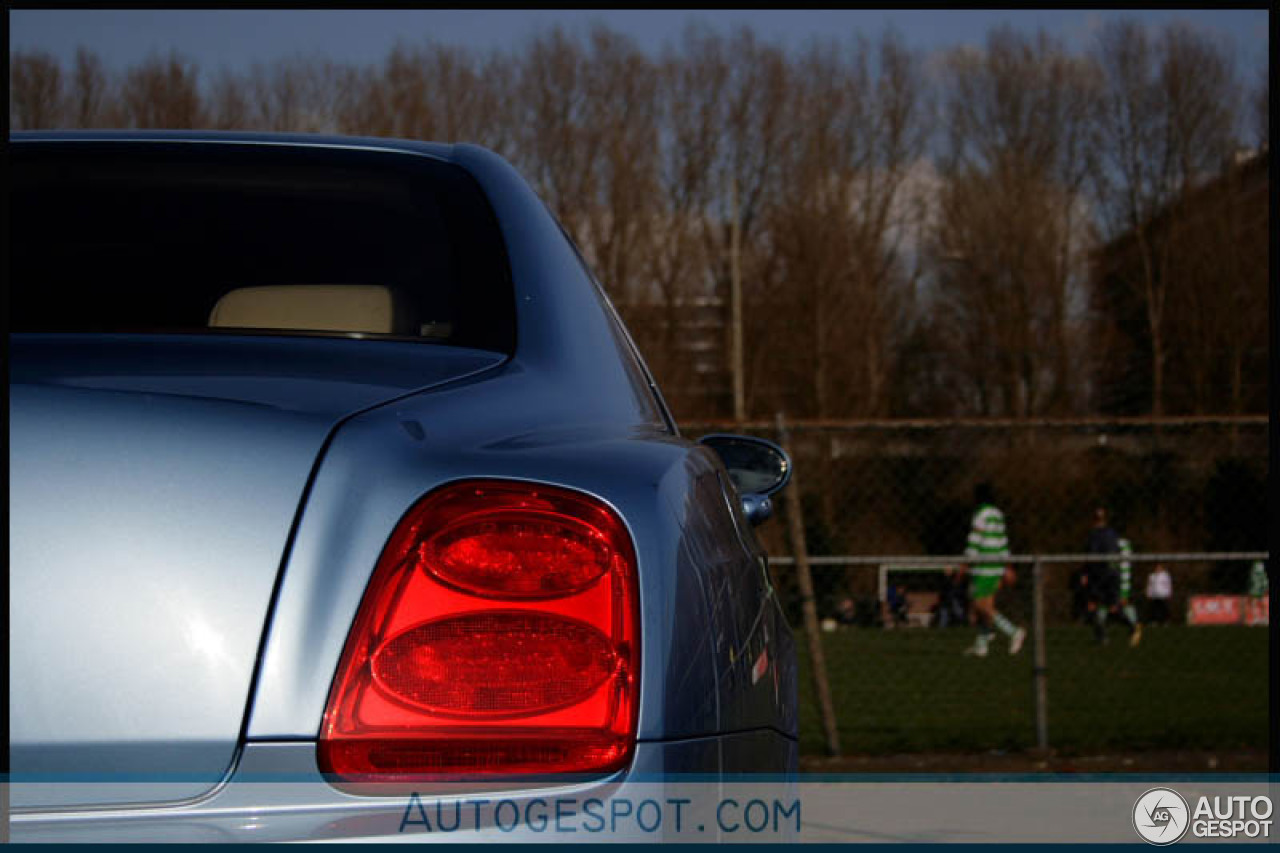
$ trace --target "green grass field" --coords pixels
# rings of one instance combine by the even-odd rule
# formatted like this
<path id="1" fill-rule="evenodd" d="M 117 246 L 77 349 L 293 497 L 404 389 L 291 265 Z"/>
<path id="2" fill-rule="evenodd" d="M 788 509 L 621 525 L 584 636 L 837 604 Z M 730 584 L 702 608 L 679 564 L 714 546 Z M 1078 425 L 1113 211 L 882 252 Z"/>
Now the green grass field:
<path id="1" fill-rule="evenodd" d="M 1098 648 L 1086 626 L 1048 628 L 1049 745 L 1065 755 L 1111 750 L 1266 748 L 1268 740 L 1268 638 L 1266 628 L 1173 626 L 1146 629 L 1141 645 L 1129 649 L 1123 629 L 1113 628 L 1108 645 Z M 985 660 L 961 654 L 973 640 L 973 630 L 849 628 L 821 635 L 843 751 L 847 754 L 1020 750 L 1035 746 L 1033 671 L 1030 638 L 1020 656 L 1008 656 L 1006 640 L 998 636 Z M 823 753 L 822 728 L 813 695 L 804 634 L 796 630 L 800 657 L 801 753 Z"/>

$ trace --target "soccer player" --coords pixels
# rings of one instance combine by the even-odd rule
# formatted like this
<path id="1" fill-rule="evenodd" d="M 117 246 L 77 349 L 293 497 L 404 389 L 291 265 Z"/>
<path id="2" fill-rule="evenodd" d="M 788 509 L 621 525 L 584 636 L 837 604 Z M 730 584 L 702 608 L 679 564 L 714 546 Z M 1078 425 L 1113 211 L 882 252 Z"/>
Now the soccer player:
<path id="1" fill-rule="evenodd" d="M 969 594 L 972 610 L 978 622 L 979 633 L 974 645 L 965 651 L 966 655 L 987 656 L 993 627 L 1010 638 L 1009 654 L 1018 654 L 1025 640 L 1026 630 L 1017 626 L 995 609 L 995 595 L 1006 573 L 1007 566 L 1003 561 L 1009 554 L 1004 515 L 994 504 L 994 495 L 990 483 L 982 482 L 975 487 L 974 498 L 977 508 L 973 516 L 965 554 L 970 558 L 969 569 L 970 579 Z"/>
<path id="2" fill-rule="evenodd" d="M 1099 645 L 1107 643 L 1106 624 L 1108 613 L 1117 612 L 1130 629 L 1130 645 L 1136 645 L 1141 635 L 1135 615 L 1131 618 L 1132 608 L 1120 609 L 1121 573 L 1116 564 L 1109 561 L 1099 561 L 1088 564 L 1086 573 L 1082 577 L 1088 596 L 1088 611 L 1093 622 L 1095 639 Z M 1094 523 L 1089 533 L 1085 552 L 1092 554 L 1121 554 L 1120 540 L 1114 529 L 1109 524 L 1106 508 L 1099 507 L 1094 510 Z"/>
<path id="3" fill-rule="evenodd" d="M 1142 627 L 1138 619 L 1136 609 L 1132 602 L 1132 564 L 1128 559 L 1120 561 L 1117 565 L 1119 580 L 1119 599 L 1117 615 L 1130 626 L 1130 646 L 1136 646 L 1140 642 L 1142 634 Z M 1121 536 L 1117 541 L 1119 553 L 1127 557 L 1132 555 L 1133 551 L 1130 540 Z"/>
<path id="4" fill-rule="evenodd" d="M 1265 598 L 1268 594 L 1269 580 L 1264 561 L 1254 561 L 1251 566 L 1248 594 L 1250 598 L 1259 599 Z"/>

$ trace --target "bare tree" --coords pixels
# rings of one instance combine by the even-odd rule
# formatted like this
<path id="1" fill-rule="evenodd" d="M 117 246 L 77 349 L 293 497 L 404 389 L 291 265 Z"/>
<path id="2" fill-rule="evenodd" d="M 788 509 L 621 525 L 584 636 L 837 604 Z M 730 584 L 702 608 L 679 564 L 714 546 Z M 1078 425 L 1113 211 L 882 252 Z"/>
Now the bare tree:
<path id="1" fill-rule="evenodd" d="M 440 128 L 435 137 L 448 142 L 462 141 L 488 143 L 500 139 L 501 135 L 496 126 L 500 121 L 501 104 L 495 88 L 489 85 L 490 75 L 501 76 L 504 67 L 493 60 L 484 61 L 470 51 L 444 46 L 435 46 L 428 52 L 426 66 L 431 82 L 431 102 Z"/>
<path id="2" fill-rule="evenodd" d="M 885 33 L 878 48 L 878 74 L 873 82 L 869 121 L 862 126 L 865 146 L 871 153 L 868 164 L 857 176 L 854 216 L 854 250 L 850 259 L 855 293 L 861 307 L 862 328 L 855 331 L 862 343 L 863 413 L 877 418 L 888 413 L 891 380 L 898 371 L 897 359 L 914 311 L 915 288 L 920 274 L 919 249 L 927 185 L 918 183 L 923 156 L 931 133 L 930 96 L 919 59 L 893 33 Z"/>
<path id="3" fill-rule="evenodd" d="M 922 156 L 928 135 L 925 87 L 918 60 L 893 33 L 885 33 L 876 49 L 860 43 L 850 58 L 853 74 L 862 91 L 851 101 L 852 113 L 847 123 L 854 159 L 848 176 L 851 205 L 846 214 L 848 241 L 840 282 L 844 298 L 834 297 L 832 307 L 843 301 L 845 310 L 824 315 L 849 318 L 835 347 L 848 359 L 848 394 L 840 409 L 845 413 L 874 418 L 887 413 L 890 381 L 910 311 L 917 267 L 906 257 L 919 225 L 919 201 L 908 182 Z M 878 72 L 868 70 L 874 62 Z"/>
<path id="4" fill-rule="evenodd" d="M 598 171 L 594 182 L 599 195 L 586 201 L 590 214 L 580 225 L 584 242 L 589 248 L 603 282 L 618 299 L 631 301 L 650 288 L 643 258 L 655 220 L 658 159 L 658 134 L 657 69 L 630 38 L 598 26 L 590 34 L 587 96 L 589 121 L 598 136 L 597 161 L 582 166 Z"/>
<path id="5" fill-rule="evenodd" d="M 256 123 L 251 117 L 250 97 L 248 84 L 244 77 L 224 68 L 213 83 L 210 99 L 209 109 L 212 127 L 219 130 L 236 130 L 252 128 Z"/>
<path id="6" fill-rule="evenodd" d="M 1166 405 L 1170 410 L 1201 414 L 1241 414 L 1248 408 L 1261 411 L 1266 401 L 1256 390 L 1266 384 L 1256 380 L 1267 375 L 1265 364 L 1270 283 L 1268 262 L 1269 216 L 1267 163 L 1264 157 L 1242 156 L 1240 162 L 1229 165 L 1218 177 L 1191 193 L 1173 250 L 1168 285 L 1167 328 L 1171 339 L 1178 342 L 1170 351 Z"/>
<path id="7" fill-rule="evenodd" d="M 397 44 L 379 69 L 331 68 L 326 77 L 335 94 L 334 107 L 339 126 L 347 132 L 446 142 L 470 142 L 511 153 L 512 129 L 517 121 L 509 113 L 516 83 L 511 59 L 497 51 L 484 58 L 469 50 L 429 42 L 415 47 L 403 42 Z"/>
<path id="8" fill-rule="evenodd" d="M 294 56 L 277 60 L 267 65 L 255 63 L 245 78 L 233 82 L 220 79 L 215 87 L 215 99 L 225 99 L 225 107 L 233 114 L 244 110 L 246 120 L 255 128 L 281 132 L 335 132 L 338 127 L 338 85 L 335 77 L 338 73 L 331 64 L 318 57 Z"/>
<path id="9" fill-rule="evenodd" d="M 39 51 L 17 51 L 10 58 L 10 122 L 17 129 L 46 129 L 58 127 L 62 121 L 64 102 L 62 71 L 58 62 L 50 53 Z"/>
<path id="10" fill-rule="evenodd" d="M 1089 66 L 1068 54 L 1062 44 L 1043 33 L 1031 38 L 1005 28 L 990 33 L 984 50 L 961 49 L 948 55 L 945 103 L 947 145 L 941 168 L 945 177 L 933 244 L 940 303 L 958 333 L 949 342 L 982 414 L 1012 416 L 1067 412 L 1079 405 L 1083 350 L 1086 224 L 1083 209 L 1084 184 L 1089 167 L 1090 111 L 1095 80 Z"/>
<path id="11" fill-rule="evenodd" d="M 80 46 L 77 50 L 70 81 L 69 106 L 73 126 L 80 128 L 96 128 L 113 126 L 119 122 L 118 110 L 109 90 L 110 82 L 100 57 L 86 48 Z"/>
<path id="12" fill-rule="evenodd" d="M 171 52 L 167 58 L 154 56 L 127 71 L 122 85 L 121 98 L 125 120 L 136 128 L 189 129 L 202 127 L 205 121 L 203 106 L 198 84 L 198 70 L 194 63 L 186 61 L 176 52 Z"/>
<path id="13" fill-rule="evenodd" d="M 518 136 L 520 111 L 517 101 L 518 62 L 511 55 L 494 50 L 479 63 L 481 115 L 475 126 L 474 141 L 491 149 L 510 159 L 514 158 Z"/>
<path id="14" fill-rule="evenodd" d="M 397 44 L 393 49 L 384 66 L 383 81 L 391 135 L 408 138 L 430 139 L 435 137 L 437 119 L 427 103 L 428 92 L 430 85 L 427 70 L 420 51 L 409 48 L 402 44 Z"/>
<path id="15" fill-rule="evenodd" d="M 588 60 L 580 44 L 561 29 L 556 27 L 548 33 L 532 38 L 524 47 L 517 62 L 514 105 L 517 128 L 514 143 L 515 161 L 530 178 L 535 188 L 575 239 L 583 243 L 585 216 L 583 201 L 596 199 L 600 135 L 592 123 L 588 101 Z"/>
<path id="16" fill-rule="evenodd" d="M 853 251 L 854 172 L 872 169 L 869 152 L 857 145 L 856 123 L 866 118 L 864 104 L 869 91 L 864 69 L 846 67 L 834 41 L 812 46 L 792 70 L 787 124 L 795 129 L 793 138 L 780 157 L 786 179 L 778 183 L 765 219 L 789 293 L 787 301 L 798 311 L 788 312 L 789 326 L 809 332 L 789 341 L 791 379 L 811 390 L 805 408 L 818 417 L 834 415 L 831 395 L 835 386 L 852 391 L 848 377 L 839 377 L 847 360 L 840 357 L 854 340 L 841 340 L 840 330 L 849 331 L 858 307 L 845 279 L 846 263 Z"/>
<path id="17" fill-rule="evenodd" d="M 388 105 L 389 100 L 384 74 L 377 68 L 344 64 L 340 65 L 330 64 L 327 69 L 328 78 L 331 82 L 336 123 L 340 133 L 373 136 L 389 136 L 393 134 L 391 112 Z"/>
<path id="18" fill-rule="evenodd" d="M 726 41 L 729 73 L 724 90 L 724 126 L 717 158 L 712 171 L 714 191 L 710 213 L 702 230 L 710 276 L 716 293 L 726 308 L 726 328 L 730 326 L 731 292 L 735 230 L 742 287 L 745 345 L 745 408 L 749 412 L 760 404 L 755 395 L 769 382 L 769 350 L 777 351 L 787 343 L 775 340 L 780 324 L 769 321 L 766 296 L 776 287 L 781 271 L 772 250 L 771 237 L 762 227 L 763 213 L 781 176 L 780 153 L 786 149 L 792 129 L 787 119 L 791 67 L 784 52 L 775 45 L 761 43 L 750 29 L 742 28 Z"/>
<path id="19" fill-rule="evenodd" d="M 716 189 L 712 172 L 720 149 L 724 91 L 729 71 L 722 37 L 703 27 L 692 25 L 685 29 L 679 48 L 666 47 L 657 70 L 657 154 L 654 221 L 642 260 L 661 310 L 647 313 L 634 308 L 629 320 L 672 407 L 708 417 L 717 412 L 709 405 L 723 388 L 705 387 L 704 382 L 728 375 L 723 369 L 705 375 L 707 352 L 696 351 L 708 341 L 702 318 L 714 315 L 713 288 L 709 286 L 706 245 L 702 238 Z"/>
<path id="20" fill-rule="evenodd" d="M 1157 417 L 1165 412 L 1165 379 L 1169 348 L 1167 329 L 1169 294 L 1175 271 L 1175 250 L 1181 235 L 1179 224 L 1187 220 L 1189 192 L 1228 160 L 1238 91 L 1233 65 L 1224 48 L 1205 35 L 1179 25 L 1168 25 L 1154 41 L 1133 21 L 1108 24 L 1100 32 L 1094 53 L 1103 79 L 1099 127 L 1101 156 L 1093 174 L 1102 227 L 1112 243 L 1104 275 L 1137 298 L 1143 310 L 1150 367 L 1150 412 Z"/>

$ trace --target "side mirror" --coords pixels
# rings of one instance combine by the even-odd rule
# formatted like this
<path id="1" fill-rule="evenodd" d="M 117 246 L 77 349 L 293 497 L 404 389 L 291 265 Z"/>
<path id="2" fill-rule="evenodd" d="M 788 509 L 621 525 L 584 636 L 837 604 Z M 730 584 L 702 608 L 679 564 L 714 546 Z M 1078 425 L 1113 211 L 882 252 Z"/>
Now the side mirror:
<path id="1" fill-rule="evenodd" d="M 756 525 L 771 517 L 773 510 L 769 497 L 784 488 L 791 476 L 791 462 L 787 455 L 778 445 L 760 438 L 729 434 L 713 434 L 699 438 L 699 443 L 708 446 L 719 455 L 741 497 L 743 512 L 750 523 Z"/>

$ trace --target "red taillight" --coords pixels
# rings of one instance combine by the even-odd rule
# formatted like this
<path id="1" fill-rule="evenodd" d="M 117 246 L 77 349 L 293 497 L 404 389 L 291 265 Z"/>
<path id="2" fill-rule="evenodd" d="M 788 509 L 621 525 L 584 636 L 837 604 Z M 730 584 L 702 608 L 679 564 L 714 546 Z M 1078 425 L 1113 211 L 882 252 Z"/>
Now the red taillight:
<path id="1" fill-rule="evenodd" d="M 639 659 L 635 557 L 630 538 L 618 516 L 597 499 L 559 488 L 512 482 L 475 481 L 452 485 L 426 496 L 405 515 L 385 548 L 355 620 L 327 705 L 318 751 L 321 770 L 341 781 L 394 781 L 428 778 L 610 772 L 627 764 L 635 741 Z"/>
<path id="2" fill-rule="evenodd" d="M 432 621 L 404 631 L 384 644 L 372 657 L 372 680 L 394 697 L 434 713 L 465 716 L 530 714 L 575 704 L 587 698 L 619 668 L 620 661 L 607 636 L 592 626 L 555 615 L 517 611 L 469 613 Z"/>
<path id="3" fill-rule="evenodd" d="M 484 597 L 504 599 L 560 597 L 586 588 L 608 571 L 615 551 L 603 532 L 573 517 L 527 510 L 520 512 L 492 512 L 462 519 L 429 539 L 423 546 L 423 566 L 439 580 Z"/>

